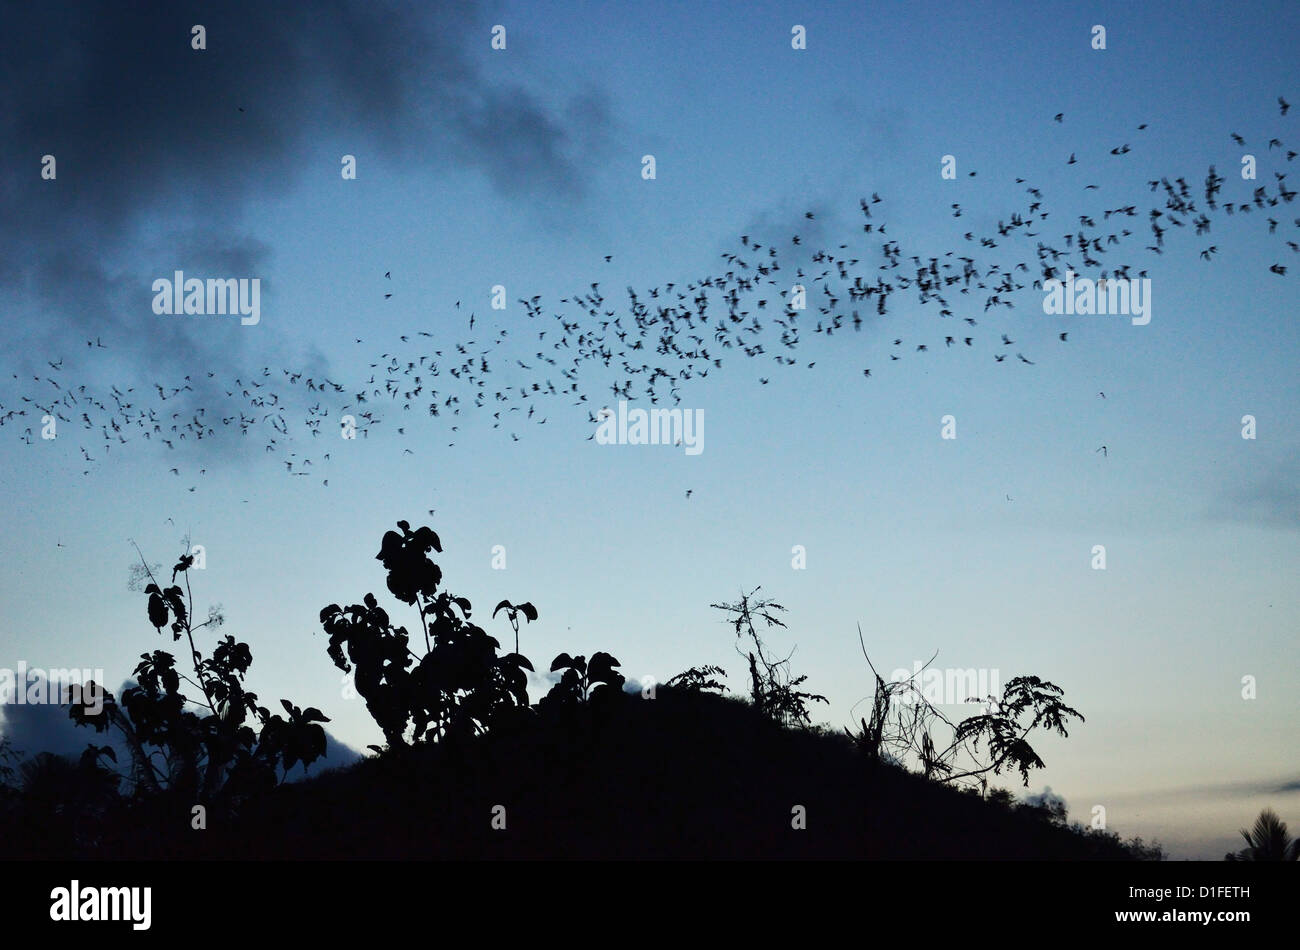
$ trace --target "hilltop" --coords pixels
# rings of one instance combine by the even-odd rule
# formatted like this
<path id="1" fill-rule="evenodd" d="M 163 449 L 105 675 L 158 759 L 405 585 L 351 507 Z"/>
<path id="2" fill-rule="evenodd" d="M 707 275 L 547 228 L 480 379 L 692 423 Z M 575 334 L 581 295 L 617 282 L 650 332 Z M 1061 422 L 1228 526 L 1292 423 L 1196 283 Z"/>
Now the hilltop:
<path id="1" fill-rule="evenodd" d="M 211 819 L 205 831 L 191 830 L 188 806 L 160 801 L 121 812 L 105 823 L 85 856 L 156 859 L 207 858 L 312 859 L 575 858 L 656 859 L 676 858 L 997 859 L 1126 860 L 1144 856 L 1112 835 L 1072 830 L 1040 809 L 1008 806 L 931 781 L 897 767 L 864 759 L 845 734 L 776 725 L 743 700 L 660 686 L 653 699 L 622 691 L 558 717 L 539 717 L 517 731 L 399 749 L 286 785 L 248 802 L 237 816 Z M 806 828 L 794 830 L 796 805 L 805 809 Z M 48 828 L 37 834 L 48 857 Z"/>

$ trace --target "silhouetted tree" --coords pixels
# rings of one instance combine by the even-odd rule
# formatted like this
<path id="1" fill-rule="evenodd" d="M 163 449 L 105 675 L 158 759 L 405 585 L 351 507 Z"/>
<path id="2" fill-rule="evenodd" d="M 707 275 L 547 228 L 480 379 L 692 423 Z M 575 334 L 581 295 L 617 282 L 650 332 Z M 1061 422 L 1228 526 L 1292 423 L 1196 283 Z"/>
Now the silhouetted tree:
<path id="1" fill-rule="evenodd" d="M 1286 823 L 1270 808 L 1265 808 L 1260 814 L 1251 830 L 1240 829 L 1247 846 L 1238 852 L 1225 855 L 1225 860 L 1236 861 L 1296 861 L 1300 856 L 1300 839 L 1294 839 L 1289 835 Z"/>
<path id="2" fill-rule="evenodd" d="M 719 694 L 727 691 L 727 687 L 712 677 L 719 676 L 727 676 L 726 671 L 716 666 L 707 665 L 698 667 L 693 667 L 675 675 L 666 682 L 666 686 L 680 689 L 690 692 L 715 692 Z"/>
<path id="3" fill-rule="evenodd" d="M 766 648 L 755 627 L 755 619 L 764 621 L 768 627 L 787 627 L 773 612 L 787 609 L 770 599 L 754 599 L 760 588 L 755 588 L 735 603 L 709 605 L 728 613 L 738 638 L 747 637 L 752 647 L 747 650 L 736 649 L 748 661 L 751 683 L 751 700 L 758 711 L 773 722 L 787 726 L 811 726 L 811 718 L 807 705 L 811 702 L 828 703 L 827 697 L 798 690 L 806 680 L 806 676 L 791 677 L 789 663 L 793 651 L 783 659 L 774 659 L 768 655 Z"/>
<path id="4" fill-rule="evenodd" d="M 123 691 L 120 702 L 100 685 L 90 683 L 71 689 L 69 716 L 79 725 L 88 725 L 101 732 L 113 727 L 121 734 L 131 756 L 130 785 L 137 796 L 170 791 L 186 803 L 232 803 L 240 797 L 276 785 L 298 761 L 308 765 L 325 754 L 325 732 L 319 723 L 330 721 L 316 708 L 301 709 L 282 699 L 288 719 L 273 714 L 242 684 L 253 659 L 249 646 L 229 636 L 217 640 L 209 657 L 198 648 L 195 637 L 204 628 L 216 629 L 224 623 L 219 608 L 210 609 L 207 620 L 194 624 L 188 571 L 195 559 L 187 553 L 174 565 L 170 585 L 163 588 L 141 555 L 141 573 L 151 581 L 144 589 L 149 620 L 159 634 L 168 627 L 174 640 L 187 639 L 193 676 L 179 670 L 174 655 L 162 650 L 144 653 L 134 671 L 137 684 Z M 111 748 L 90 746 L 82 759 L 83 768 L 95 767 L 101 754 L 112 754 Z M 182 681 L 197 689 L 202 698 L 195 701 L 182 692 Z M 177 575 L 183 575 L 184 589 L 176 584 Z M 102 702 L 92 701 L 101 689 Z"/>
<path id="5" fill-rule="evenodd" d="M 14 766 L 21 758 L 18 752 L 13 748 L 12 744 L 7 736 L 0 736 L 0 789 L 10 788 L 14 775 Z"/>
<path id="6" fill-rule="evenodd" d="M 1071 717 L 1085 721 L 1081 713 L 1061 702 L 1062 689 L 1035 676 L 1018 676 L 1005 683 L 1002 697 L 970 697 L 967 702 L 985 701 L 987 711 L 955 723 L 926 699 L 915 680 L 919 673 L 906 680 L 885 682 L 868 657 L 859 627 L 860 645 L 876 681 L 871 720 L 861 719 L 861 731 L 845 730 L 872 762 L 888 756 L 899 762 L 917 761 L 923 776 L 947 783 L 982 783 L 987 774 L 1000 775 L 1004 769 L 1018 770 L 1027 788 L 1029 770 L 1043 768 L 1044 763 L 1026 739 L 1035 729 L 1044 728 L 1067 737 L 1066 724 Z M 945 728 L 951 737 L 943 746 L 935 742 L 931 731 Z"/>
<path id="7" fill-rule="evenodd" d="M 438 536 L 426 526 L 412 531 L 408 522 L 400 520 L 395 531 L 385 532 L 377 558 L 387 570 L 387 585 L 393 596 L 417 609 L 427 652 L 421 657 L 410 649 L 407 629 L 394 626 L 372 593 L 346 609 L 334 603 L 321 610 L 320 619 L 330 638 L 328 652 L 337 667 L 346 673 L 355 669 L 355 684 L 392 749 L 428 738 L 470 737 L 497 727 L 517 724 L 530 713 L 526 671 L 534 671 L 531 662 L 518 652 L 497 656 L 498 641 L 470 621 L 471 601 L 439 589 L 443 572 L 428 556 L 430 551 L 443 552 Z M 531 622 L 539 616 L 531 603 L 500 602 L 493 614 L 504 609 L 518 639 L 518 616 Z"/>
<path id="8" fill-rule="evenodd" d="M 560 654 L 552 661 L 550 672 L 563 671 L 559 682 L 554 685 L 546 698 L 553 702 L 584 703 L 600 695 L 602 689 L 620 690 L 625 680 L 624 676 L 614 669 L 620 662 L 607 653 L 597 651 L 588 663 L 584 656 L 571 657 L 566 653 Z"/>
<path id="9" fill-rule="evenodd" d="M 1000 807 L 1009 809 L 1016 806 L 1015 796 L 1008 790 L 1001 788 L 995 788 L 988 792 L 985 800 L 990 803 Z"/>

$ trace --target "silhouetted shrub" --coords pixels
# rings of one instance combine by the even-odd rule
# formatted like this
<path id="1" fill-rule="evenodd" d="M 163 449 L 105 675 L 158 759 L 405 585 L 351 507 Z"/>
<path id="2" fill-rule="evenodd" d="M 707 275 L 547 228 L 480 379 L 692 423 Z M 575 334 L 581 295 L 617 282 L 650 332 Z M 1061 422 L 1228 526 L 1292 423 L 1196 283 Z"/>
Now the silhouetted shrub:
<path id="1" fill-rule="evenodd" d="M 618 693 L 624 681 L 615 657 L 597 651 L 590 659 L 562 653 L 552 662 L 550 672 L 562 672 L 559 680 L 536 708 L 529 703 L 527 673 L 535 670 L 530 660 L 518 651 L 519 618 L 533 622 L 539 615 L 532 603 L 499 602 L 492 616 L 504 610 L 515 634 L 515 652 L 498 656 L 499 642 L 470 621 L 471 601 L 439 589 L 443 572 L 429 557 L 429 551 L 442 552 L 440 539 L 428 526 L 414 530 L 403 520 L 383 537 L 378 558 L 388 572 L 387 587 L 401 601 L 416 608 L 427 650 L 422 657 L 410 650 L 408 630 L 394 625 L 372 594 L 347 609 L 331 603 L 319 616 L 329 639 L 328 654 L 342 672 L 354 672 L 355 685 L 392 749 L 423 741 L 464 740 L 493 731 L 520 729 L 535 714 L 567 715 L 567 710 L 590 702 L 600 707 L 608 692 Z"/>
<path id="2" fill-rule="evenodd" d="M 973 782 L 983 788 L 988 774 L 999 775 L 1004 770 L 1018 770 L 1027 788 L 1029 771 L 1045 765 L 1026 737 L 1040 727 L 1068 736 L 1066 724 L 1071 717 L 1084 721 L 1082 714 L 1062 702 L 1063 691 L 1054 684 L 1032 676 L 1018 676 L 1005 683 L 1002 697 L 969 697 L 966 702 L 986 702 L 985 712 L 954 723 L 930 702 L 914 682 L 924 668 L 905 681 L 885 682 L 868 658 L 859 627 L 861 648 L 876 681 L 871 719 L 862 718 L 860 731 L 845 730 L 871 762 L 887 757 L 898 763 L 918 762 L 922 776 L 946 783 Z M 931 731 L 945 727 L 952 735 L 945 745 L 936 744 Z"/>
<path id="3" fill-rule="evenodd" d="M 755 618 L 764 621 L 769 628 L 787 626 L 772 611 L 785 611 L 783 606 L 769 599 L 753 599 L 760 587 L 748 594 L 742 593 L 740 600 L 733 604 L 714 604 L 710 606 L 728 613 L 738 638 L 747 637 L 753 648 L 747 651 L 736 649 L 748 660 L 751 683 L 751 701 L 759 712 L 774 723 L 786 726 L 811 726 L 811 718 L 807 703 L 814 702 L 829 703 L 825 696 L 801 691 L 797 688 L 807 680 L 806 676 L 791 677 L 789 665 L 791 654 L 782 659 L 771 658 L 755 627 Z"/>
<path id="4" fill-rule="evenodd" d="M 169 793 L 179 801 L 192 804 L 233 806 L 240 798 L 275 786 L 298 761 L 308 765 L 325 754 L 325 733 L 319 723 L 330 721 L 317 708 L 303 710 L 282 699 L 288 720 L 272 713 L 242 684 L 253 659 L 249 646 L 229 636 L 219 639 L 206 658 L 194 640 L 202 628 L 219 628 L 224 620 L 216 608 L 199 624 L 192 623 L 192 597 L 187 574 L 195 559 L 187 553 L 174 566 L 170 585 L 163 589 L 142 556 L 143 573 L 151 580 L 146 587 L 148 620 L 160 634 L 167 626 L 175 641 L 186 637 L 194 678 L 181 673 L 172 654 L 162 650 L 144 653 L 134 671 L 137 684 L 122 691 L 120 703 L 106 688 L 95 702 L 99 684 L 90 683 L 71 689 L 69 715 L 76 723 L 103 732 L 113 727 L 121 734 L 131 758 L 128 782 L 134 796 Z M 101 755 L 112 755 L 112 748 L 90 745 L 82 759 L 83 772 L 95 771 Z M 182 691 L 182 680 L 199 690 L 201 700 L 192 699 Z M 184 575 L 185 590 L 176 584 L 177 575 Z"/>
<path id="5" fill-rule="evenodd" d="M 727 691 L 727 687 L 712 677 L 717 676 L 727 676 L 726 671 L 716 666 L 707 665 L 698 667 L 692 667 L 676 675 L 668 680 L 665 685 L 671 688 L 679 688 L 687 691 L 700 692 L 712 691 L 720 694 Z"/>

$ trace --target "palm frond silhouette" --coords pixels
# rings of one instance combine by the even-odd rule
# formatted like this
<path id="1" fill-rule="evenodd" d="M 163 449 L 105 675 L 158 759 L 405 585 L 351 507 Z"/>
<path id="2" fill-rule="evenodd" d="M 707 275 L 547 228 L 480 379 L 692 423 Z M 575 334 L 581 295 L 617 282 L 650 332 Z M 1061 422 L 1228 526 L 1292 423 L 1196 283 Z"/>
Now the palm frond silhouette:
<path id="1" fill-rule="evenodd" d="M 1293 838 L 1288 834 L 1287 825 L 1271 808 L 1265 808 L 1260 814 L 1250 831 L 1242 828 L 1240 832 L 1248 846 L 1234 855 L 1229 855 L 1229 859 L 1247 861 L 1296 861 L 1300 856 L 1300 839 Z"/>

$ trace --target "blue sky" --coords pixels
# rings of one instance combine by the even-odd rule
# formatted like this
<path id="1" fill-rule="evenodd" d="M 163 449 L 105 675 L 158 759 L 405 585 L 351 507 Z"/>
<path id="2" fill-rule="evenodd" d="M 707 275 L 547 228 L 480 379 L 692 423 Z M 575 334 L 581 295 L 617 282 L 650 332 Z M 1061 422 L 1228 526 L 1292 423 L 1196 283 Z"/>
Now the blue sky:
<path id="1" fill-rule="evenodd" d="M 273 376 L 293 426 L 267 453 L 265 428 L 166 447 L 137 438 L 111 449 L 73 424 L 29 445 L 15 420 L 0 427 L 0 485 L 11 512 L 0 555 L 0 666 L 101 667 L 114 685 L 159 641 L 126 583 L 135 538 L 151 562 L 172 563 L 187 532 L 208 554 L 193 580 L 198 604 L 223 603 L 227 630 L 253 647 L 252 689 L 325 710 L 335 736 L 357 748 L 381 738 L 359 701 L 345 699 L 317 619 L 321 606 L 385 594 L 378 539 L 400 518 L 439 532 L 447 587 L 474 600 L 477 619 L 504 643 L 510 628 L 484 616 L 499 599 L 532 600 L 542 616 L 522 632 L 521 650 L 540 666 L 557 653 L 613 652 L 628 677 L 665 679 L 691 665 L 718 663 L 742 692 L 744 666 L 714 604 L 758 586 L 788 608 L 789 629 L 770 639 L 830 702 L 817 718 L 848 726 L 870 683 L 856 628 L 882 671 L 924 662 L 1046 677 L 1088 718 L 1068 739 L 1042 738 L 1046 782 L 1081 820 L 1104 804 L 1112 830 L 1162 839 L 1174 856 L 1219 858 L 1265 803 L 1300 825 L 1296 779 L 1300 521 L 1296 292 L 1299 205 L 1216 219 L 1208 236 L 1170 227 L 1162 256 L 1150 253 L 1145 210 L 1165 203 L 1145 182 L 1184 175 L 1198 199 L 1210 164 L 1225 178 L 1220 201 L 1241 201 L 1295 167 L 1300 112 L 1280 115 L 1277 96 L 1300 103 L 1294 52 L 1300 9 L 1290 4 L 612 4 L 346 5 L 264 32 L 254 5 L 209 24 L 208 51 L 189 50 L 188 26 L 212 15 L 177 6 L 141 37 L 109 15 L 80 17 L 64 44 L 103 55 L 33 58 L 31 36 L 52 32 L 57 12 L 26 12 L 5 41 L 7 126 L 0 163 L 0 297 L 7 319 L 0 414 L 50 390 L 33 375 L 107 388 L 201 381 L 185 406 L 228 415 L 230 380 Z M 977 252 L 963 233 L 988 234 L 1026 204 L 1029 185 L 1043 191 L 1042 238 L 1009 237 L 981 259 L 1035 266 L 1034 242 L 1060 239 L 1106 209 L 1137 205 L 1132 238 L 1105 259 L 1148 271 L 1154 302 L 1149 326 L 1118 316 L 1046 316 L 1031 286 L 986 313 L 974 291 L 949 319 L 900 291 L 882 319 L 868 300 L 861 332 L 814 333 L 807 313 L 794 367 L 759 358 L 719 350 L 724 365 L 680 384 L 682 407 L 704 412 L 705 451 L 592 442 L 587 412 L 612 403 L 616 369 L 583 368 L 584 405 L 560 397 L 536 406 L 545 423 L 492 426 L 494 406 L 436 418 L 374 399 L 385 421 L 354 442 L 304 430 L 307 394 L 284 381 L 283 368 L 360 387 L 387 362 L 509 332 L 488 383 L 519 384 L 552 319 L 529 320 L 518 297 L 587 321 L 565 298 L 599 282 L 608 307 L 626 314 L 626 294 L 723 273 L 743 234 L 782 253 L 781 287 L 813 249 L 849 243 L 869 280 L 879 273 L 881 237 L 863 233 L 859 198 L 879 193 L 873 213 L 908 259 Z M 262 279 L 262 322 L 154 315 L 150 283 L 174 272 Z M 315 461 L 312 478 L 287 474 L 288 452 Z M 1259 181 L 1240 179 L 1242 154 L 1258 156 Z M 56 182 L 38 177 L 44 153 L 60 158 Z M 493 24 L 507 27 L 507 50 L 489 48 Z M 357 180 L 339 176 L 343 154 L 357 156 Z M 1089 48 L 1092 25 L 1106 26 L 1107 49 Z M 792 25 L 807 27 L 807 50 L 791 49 Z M 507 286 L 507 310 L 488 306 L 496 284 Z M 1241 677 L 1257 677 L 1258 698 L 1241 699 Z M 1257 417 L 1258 438 L 1240 438 L 1244 414 Z M 957 158 L 956 180 L 940 177 L 941 156 Z M 1106 545 L 1107 570 L 1090 567 L 1095 544 Z M 940 439 L 941 417 L 952 414 L 958 438 Z M 805 546 L 807 569 L 791 569 L 792 546 Z M 645 154 L 656 156 L 656 180 L 640 176 Z M 492 569 L 492 546 L 505 546 L 506 570 Z M 316 55 L 286 60 L 295 40 Z"/>

